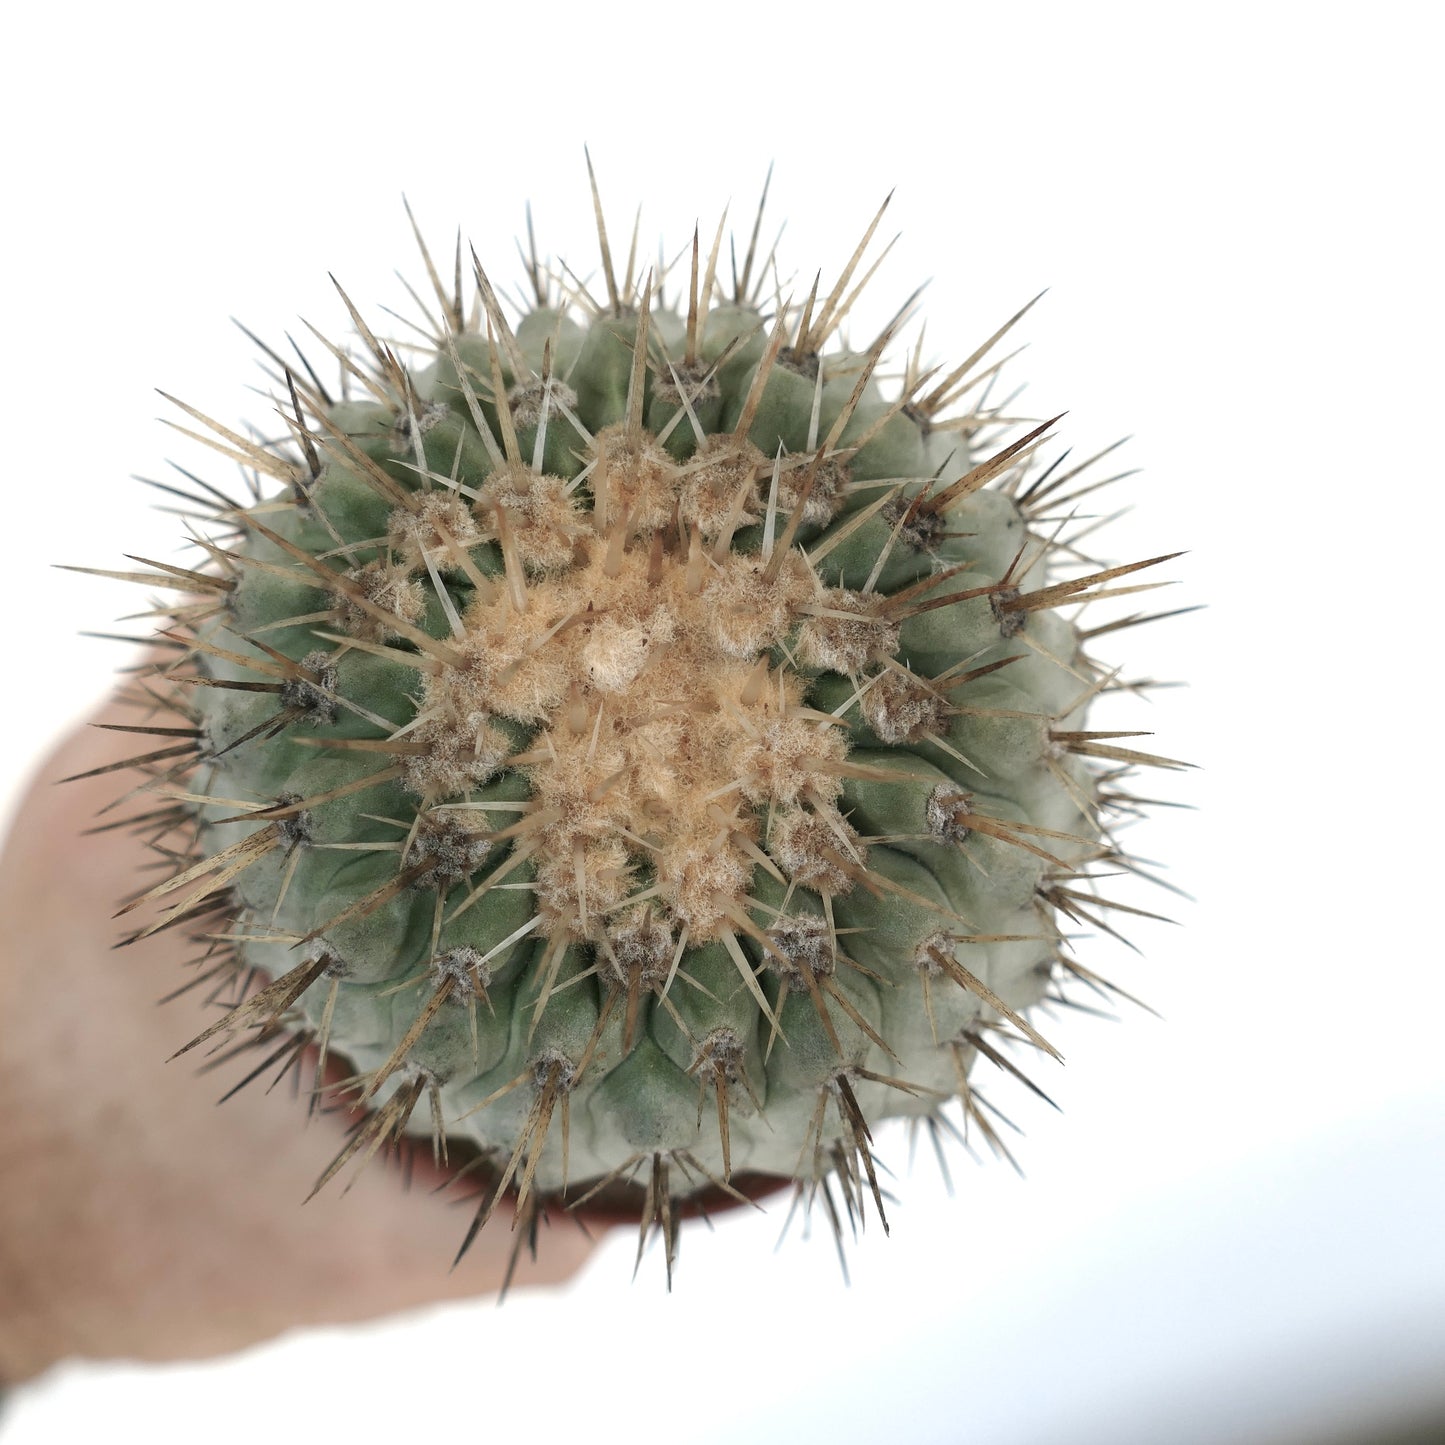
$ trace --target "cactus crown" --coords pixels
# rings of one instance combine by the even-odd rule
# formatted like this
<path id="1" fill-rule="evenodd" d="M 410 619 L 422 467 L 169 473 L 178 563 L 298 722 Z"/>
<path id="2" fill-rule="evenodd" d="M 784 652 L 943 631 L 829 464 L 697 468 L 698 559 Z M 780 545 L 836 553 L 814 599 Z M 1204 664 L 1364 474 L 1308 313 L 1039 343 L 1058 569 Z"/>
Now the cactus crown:
<path id="1" fill-rule="evenodd" d="M 1138 766 L 1177 766 L 1083 727 L 1088 700 L 1116 681 L 1086 655 L 1074 608 L 1128 590 L 1159 557 L 1116 567 L 1092 563 L 1052 520 L 1094 483 L 1036 460 L 1050 422 L 999 446 L 1011 422 L 988 398 L 990 342 L 945 374 L 908 359 L 897 394 L 882 394 L 879 368 L 911 305 L 859 352 L 840 344 L 881 209 L 835 283 L 798 301 L 766 296 L 757 227 L 729 286 L 695 232 L 684 279 L 617 270 L 597 203 L 604 296 L 528 257 L 529 295 L 514 326 L 480 264 L 469 311 L 459 251 L 451 285 L 421 247 L 433 294 L 418 358 L 377 336 L 347 299 L 360 354 L 338 349 L 340 388 L 266 349 L 288 438 L 256 443 L 184 405 L 211 445 L 252 474 L 251 499 L 192 494 L 219 521 L 200 565 L 116 574 L 183 594 L 165 610 L 164 655 L 131 696 L 183 716 L 137 764 L 164 801 L 140 823 L 179 868 L 127 906 L 160 909 L 132 938 L 205 919 L 207 968 L 269 979 L 200 1035 L 292 1036 L 287 1067 L 316 1045 L 316 1096 L 348 1097 L 373 1111 L 325 1176 L 415 1132 L 443 1163 L 461 1147 L 487 1181 L 468 1240 L 509 1193 L 525 1221 L 549 1204 L 631 1200 L 665 1237 L 670 1272 L 679 1213 L 783 1181 L 854 1214 L 870 1194 L 882 1215 L 868 1120 L 900 1114 L 937 1129 L 947 1100 L 961 1099 L 966 1123 L 997 1141 L 968 1071 L 978 1060 L 1019 1075 L 1010 1046 L 1055 1052 L 1024 1015 L 1062 977 L 1096 978 L 1073 960 L 1059 920 L 1097 917 L 1090 870 L 1128 865 L 1108 823 L 1137 809 L 1124 780 Z M 341 1055 L 351 1072 L 330 1085 L 326 1062 Z"/>

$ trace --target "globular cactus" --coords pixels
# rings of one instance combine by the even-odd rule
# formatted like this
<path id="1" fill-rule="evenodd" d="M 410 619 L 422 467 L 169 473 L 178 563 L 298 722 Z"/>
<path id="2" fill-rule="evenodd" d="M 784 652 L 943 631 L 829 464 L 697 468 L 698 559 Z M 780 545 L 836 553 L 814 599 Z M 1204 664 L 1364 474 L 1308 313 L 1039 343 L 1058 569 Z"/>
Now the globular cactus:
<path id="1" fill-rule="evenodd" d="M 1085 654 L 1078 606 L 1140 587 L 1133 575 L 1165 559 L 1095 564 L 1065 534 L 1080 469 L 1038 468 L 1048 422 L 1001 446 L 1011 423 L 986 401 L 992 339 L 958 367 L 923 373 L 915 355 L 891 397 L 879 387 L 880 364 L 909 307 L 860 352 L 840 343 L 875 222 L 833 286 L 784 300 L 754 246 L 722 282 L 719 237 L 665 278 L 615 268 L 598 206 L 603 295 L 530 257 L 530 297 L 514 325 L 479 265 L 473 303 L 424 256 L 433 292 L 419 352 L 378 338 L 348 300 L 358 354 L 337 349 L 339 387 L 268 350 L 285 440 L 261 443 L 183 408 L 255 484 L 244 503 L 205 485 L 192 498 L 217 516 L 199 563 L 118 574 L 179 593 L 134 701 L 181 715 L 138 728 L 160 736 L 137 764 L 160 799 L 139 821 L 175 871 L 128 905 L 161 909 L 137 937 L 204 919 L 207 971 L 251 989 L 193 1043 L 240 1034 L 297 1067 L 312 1044 L 317 1089 L 371 1110 L 326 1175 L 414 1134 L 484 1184 L 469 1239 L 504 1197 L 527 1224 L 548 1208 L 631 1206 L 664 1235 L 670 1273 L 679 1216 L 788 1182 L 837 1221 L 872 1198 L 883 1213 L 870 1130 L 894 1116 L 936 1126 L 960 1100 L 965 1124 L 995 1138 L 969 1074 L 977 1063 L 1023 1077 L 1017 1051 L 1055 1053 L 1026 1015 L 1069 975 L 1096 983 L 1065 942 L 1066 926 L 1100 919 L 1090 874 L 1128 866 L 1109 821 L 1138 811 L 1123 779 L 1139 765 L 1172 765 L 1085 727 L 1086 704 L 1116 678 Z"/>

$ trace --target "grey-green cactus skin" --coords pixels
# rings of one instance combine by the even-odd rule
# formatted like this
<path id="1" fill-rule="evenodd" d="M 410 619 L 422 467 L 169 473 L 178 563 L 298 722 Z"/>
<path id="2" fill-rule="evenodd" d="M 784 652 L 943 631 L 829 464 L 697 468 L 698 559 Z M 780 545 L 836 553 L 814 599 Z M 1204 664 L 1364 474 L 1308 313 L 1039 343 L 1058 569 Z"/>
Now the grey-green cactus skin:
<path id="1" fill-rule="evenodd" d="M 973 377 L 906 374 L 901 392 L 885 396 L 876 375 L 895 326 L 860 353 L 838 342 L 849 273 L 828 298 L 777 309 L 745 281 L 730 295 L 696 265 L 676 304 L 608 267 L 608 300 L 560 296 L 535 267 L 536 304 L 510 323 L 479 270 L 476 316 L 440 287 L 431 354 L 404 363 L 362 323 L 346 400 L 288 368 L 280 394 L 291 440 L 263 449 L 215 426 L 221 448 L 264 475 L 257 501 L 230 510 L 205 568 L 162 584 L 201 590 L 172 620 L 188 641 L 182 666 L 167 658 L 155 678 L 200 736 L 164 781 L 183 777 L 192 861 L 147 896 L 163 926 L 224 905 L 236 969 L 272 982 L 201 1035 L 289 1030 L 345 1066 L 347 1096 L 374 1111 L 338 1165 L 408 1134 L 487 1162 L 479 1221 L 508 1193 L 525 1208 L 631 1195 L 661 1222 L 659 1199 L 722 1198 L 744 1177 L 877 1195 L 869 1130 L 887 1118 L 933 1119 L 953 1099 L 986 1130 L 968 1078 L 975 1063 L 1054 1050 L 1026 1017 L 1072 964 L 1062 928 L 1093 871 L 1120 862 L 1108 825 L 1129 768 L 1155 761 L 1088 732 L 1084 715 L 1108 674 L 1086 654 L 1074 610 L 1140 567 L 1081 566 L 1039 525 L 1055 489 L 1036 469 L 1042 426 L 1009 443 L 986 407 L 951 415 Z"/>

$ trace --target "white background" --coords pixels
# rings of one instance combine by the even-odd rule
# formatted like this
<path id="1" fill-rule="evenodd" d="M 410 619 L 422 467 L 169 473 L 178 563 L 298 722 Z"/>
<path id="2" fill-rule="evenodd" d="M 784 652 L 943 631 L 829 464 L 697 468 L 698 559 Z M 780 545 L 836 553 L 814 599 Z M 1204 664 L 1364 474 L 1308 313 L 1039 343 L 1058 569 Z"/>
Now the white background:
<path id="1" fill-rule="evenodd" d="M 961 356 L 1044 285 L 1011 373 L 1032 416 L 1061 412 L 1077 455 L 1132 432 L 1118 505 L 1137 503 L 1100 544 L 1116 561 L 1184 547 L 1170 601 L 1209 609 L 1121 640 L 1114 654 L 1139 673 L 1190 680 L 1130 715 L 1201 770 L 1159 785 L 1200 811 L 1159 814 L 1136 842 L 1199 901 L 1166 900 L 1184 927 L 1139 926 L 1142 959 L 1103 943 L 1084 956 L 1166 1016 L 1062 1017 L 1049 1027 L 1070 1062 L 1046 1082 L 1064 1116 L 1012 1096 L 1028 1178 L 955 1158 L 955 1198 L 889 1134 L 881 1149 L 899 1175 L 891 1241 L 869 1231 L 845 1289 L 824 1237 L 773 1249 L 778 1213 L 687 1236 L 671 1298 L 652 1259 L 629 1286 L 631 1239 L 613 1240 L 572 1290 L 282 1341 L 234 1360 L 186 1368 L 68 1367 L 18 1399 L 5 1445 L 82 1440 L 107 1421 L 143 1419 L 151 1445 L 187 1440 L 469 1438 L 752 1440 L 1285 1441 L 1438 1391 L 1445 1348 L 1445 1057 L 1432 817 L 1437 808 L 1440 256 L 1427 6 L 1391 5 L 879 5 L 849 21 L 780 4 L 492 7 L 408 4 L 56 7 L 10 23 L 4 288 L 6 432 L 0 613 L 6 620 L 4 795 L 104 689 L 114 650 L 74 636 L 127 610 L 125 588 L 48 569 L 59 560 L 115 567 L 122 551 L 171 557 L 177 526 L 126 476 L 204 460 L 156 422 L 162 386 L 230 422 L 267 416 L 249 346 L 227 316 L 274 340 L 302 314 L 333 334 L 344 328 L 328 269 L 369 312 L 406 301 L 391 267 L 419 274 L 399 195 L 404 192 L 441 250 L 459 224 L 499 278 L 520 279 L 512 242 L 530 198 L 545 247 L 594 267 L 581 145 L 590 144 L 615 231 L 643 204 L 643 235 L 677 249 L 728 202 L 745 225 L 769 160 L 784 272 L 835 274 L 884 192 L 898 188 L 883 233 L 903 232 L 873 290 L 874 321 L 924 278 L 929 352 Z"/>

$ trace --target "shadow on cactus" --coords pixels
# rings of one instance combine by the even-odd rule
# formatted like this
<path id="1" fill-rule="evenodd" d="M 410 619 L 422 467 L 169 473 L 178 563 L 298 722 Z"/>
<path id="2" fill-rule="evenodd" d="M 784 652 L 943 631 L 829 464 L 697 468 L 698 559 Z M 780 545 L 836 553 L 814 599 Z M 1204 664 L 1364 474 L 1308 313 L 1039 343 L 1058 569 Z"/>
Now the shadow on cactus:
<path id="1" fill-rule="evenodd" d="M 980 1067 L 1028 1080 L 1022 1057 L 1057 1054 L 1027 1014 L 1071 979 L 1108 987 L 1071 955 L 1069 926 L 1111 927 L 1093 875 L 1134 868 L 1110 828 L 1140 810 L 1125 781 L 1138 767 L 1181 767 L 1084 725 L 1090 699 L 1121 684 L 1083 650 L 1093 636 L 1152 619 L 1144 613 L 1085 630 L 1078 608 L 1155 585 L 1138 576 L 1167 557 L 1109 566 L 1086 555 L 1076 501 L 1108 480 L 1038 458 L 1051 422 L 1025 430 L 989 400 L 1001 330 L 959 366 L 924 372 L 915 352 L 889 398 L 877 373 L 911 305 L 860 352 L 841 341 L 881 210 L 834 284 L 787 297 L 757 234 L 721 262 L 723 227 L 661 275 L 615 264 L 599 204 L 600 284 L 529 255 L 524 304 L 505 308 L 479 264 L 443 276 L 421 245 L 431 291 L 415 339 L 383 340 L 348 301 L 355 353 L 323 341 L 327 370 L 263 347 L 288 435 L 279 444 L 248 439 L 179 402 L 206 441 L 250 477 L 242 502 L 197 479 L 176 490 L 213 522 L 198 565 L 109 574 L 181 594 L 163 613 L 162 660 L 128 688 L 158 746 L 133 760 L 156 799 L 135 821 L 171 873 L 126 906 L 159 910 L 131 942 L 168 926 L 191 929 L 226 1013 L 189 1045 L 259 1050 L 260 1069 L 306 1070 L 314 1101 L 366 1111 L 318 1187 L 384 1149 L 428 1138 L 437 1163 L 481 1190 L 462 1251 L 505 1198 L 521 1243 L 548 1213 L 640 1213 L 641 1241 L 661 1233 L 670 1277 L 680 1218 L 788 1184 L 840 1234 L 883 1205 L 871 1130 L 889 1117 L 1002 1145 L 973 1076 Z"/>

